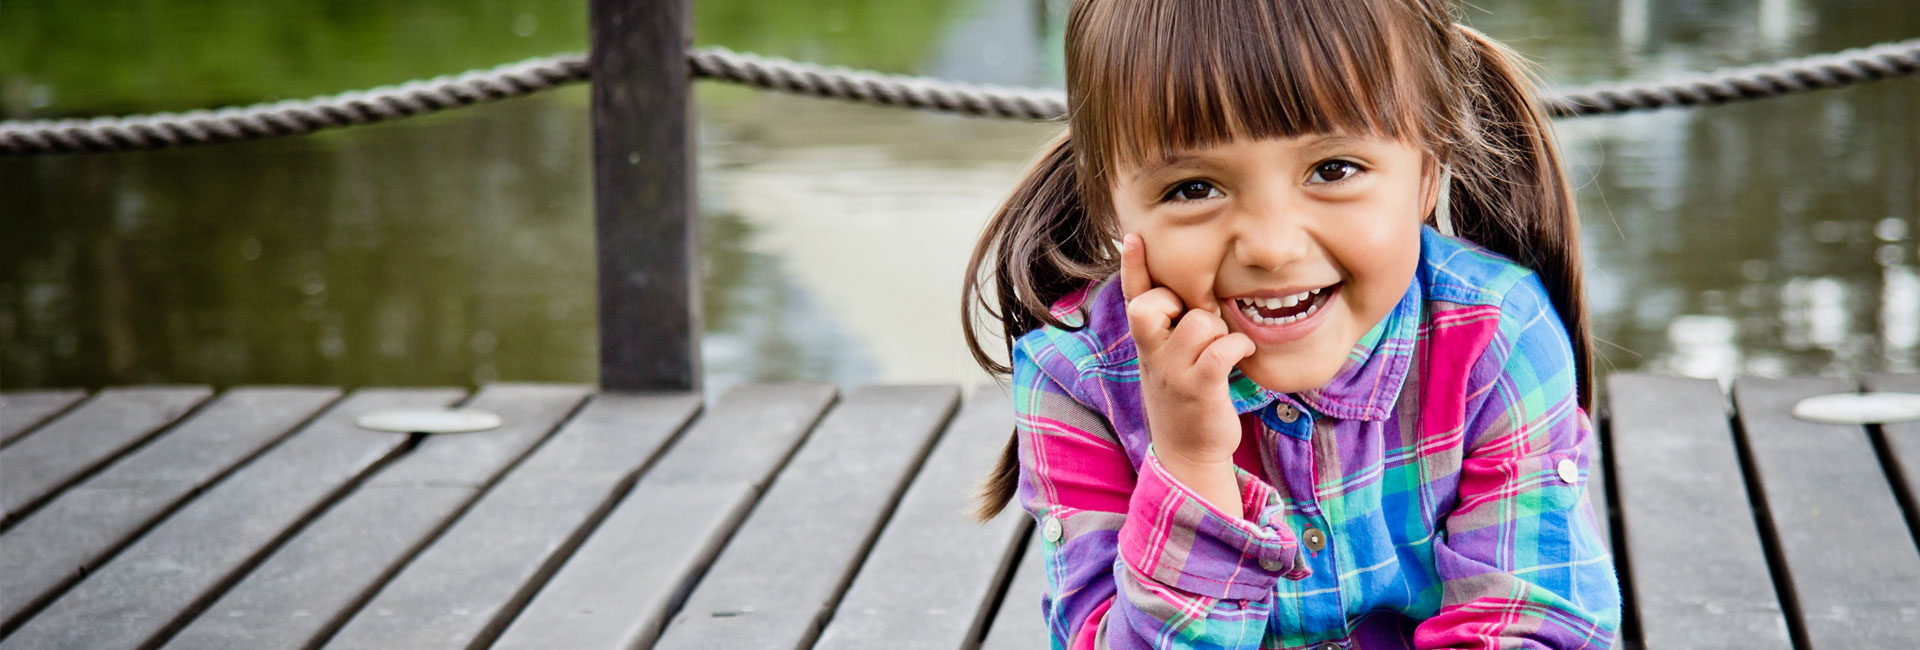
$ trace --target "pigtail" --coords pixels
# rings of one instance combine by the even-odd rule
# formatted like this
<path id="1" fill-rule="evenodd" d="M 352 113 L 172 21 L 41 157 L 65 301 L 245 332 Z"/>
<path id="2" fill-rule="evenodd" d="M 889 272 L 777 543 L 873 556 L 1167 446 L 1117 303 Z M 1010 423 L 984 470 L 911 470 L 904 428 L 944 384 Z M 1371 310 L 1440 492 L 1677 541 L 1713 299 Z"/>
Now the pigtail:
<path id="1" fill-rule="evenodd" d="M 1579 224 L 1571 190 L 1545 111 L 1536 98 L 1535 86 L 1514 53 L 1474 29 L 1459 24 L 1449 40 L 1456 77 L 1465 82 L 1467 114 L 1461 115 L 1452 163 L 1453 185 L 1449 188 L 1451 217 L 1459 235 L 1537 271 L 1571 340 L 1576 369 L 1578 398 L 1582 409 L 1592 410 L 1591 344 L 1583 287 Z"/>
<path id="2" fill-rule="evenodd" d="M 1050 313 L 1050 305 L 1091 282 L 1110 275 L 1119 263 L 1112 242 L 1118 237 L 1105 221 L 1090 220 L 1080 195 L 1074 148 L 1069 134 L 1064 132 L 1045 147 L 989 221 L 969 260 L 960 309 L 965 339 L 975 361 L 992 375 L 1011 375 L 1011 367 L 989 356 L 978 331 L 985 320 L 996 320 L 1007 352 L 1017 338 L 1044 325 L 1071 329 Z M 1010 438 L 992 472 L 979 488 L 975 516 L 984 521 L 998 514 L 1012 498 L 1017 486 L 1017 436 Z M 993 287 L 991 299 L 982 284 L 990 279 Z"/>

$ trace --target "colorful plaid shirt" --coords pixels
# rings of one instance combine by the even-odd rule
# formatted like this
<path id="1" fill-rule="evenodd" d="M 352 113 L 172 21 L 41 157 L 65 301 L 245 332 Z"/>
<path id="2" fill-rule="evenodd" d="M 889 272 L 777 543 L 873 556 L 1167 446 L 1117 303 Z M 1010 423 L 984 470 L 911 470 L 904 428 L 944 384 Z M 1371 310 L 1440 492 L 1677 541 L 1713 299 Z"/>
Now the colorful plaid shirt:
<path id="1" fill-rule="evenodd" d="M 1569 340 L 1536 275 L 1517 264 L 1427 229 L 1415 280 L 1400 304 L 1356 345 L 1343 369 L 1323 389 L 1275 395 L 1234 371 L 1228 385 L 1246 437 L 1235 458 L 1243 501 L 1241 513 L 1218 510 L 1169 476 L 1152 454 L 1142 404 L 1137 360 L 1117 282 L 1104 281 L 1058 302 L 1053 311 L 1075 329 L 1043 328 L 1018 339 L 1012 354 L 1020 474 L 1018 500 L 1040 525 L 1049 585 L 1042 604 L 1056 648 L 1609 648 L 1620 620 L 1618 588 L 1611 557 L 1584 492 L 1594 447 L 1589 419 L 1578 406 Z"/>

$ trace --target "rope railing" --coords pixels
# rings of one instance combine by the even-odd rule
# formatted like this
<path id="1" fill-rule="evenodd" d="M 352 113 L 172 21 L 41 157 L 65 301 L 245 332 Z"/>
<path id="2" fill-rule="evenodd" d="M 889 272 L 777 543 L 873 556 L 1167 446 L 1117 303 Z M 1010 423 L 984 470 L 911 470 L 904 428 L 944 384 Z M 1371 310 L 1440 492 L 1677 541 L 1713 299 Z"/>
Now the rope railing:
<path id="1" fill-rule="evenodd" d="M 571 54 L 539 58 L 482 70 L 337 95 L 221 109 L 120 117 L 0 122 L 0 155 L 125 151 L 303 134 L 331 128 L 380 122 L 528 94 L 590 79 L 586 55 Z M 976 116 L 1044 121 L 1061 119 L 1067 108 L 1062 91 L 981 85 L 825 66 L 733 52 L 720 47 L 689 50 L 688 60 L 693 76 L 770 90 L 884 106 L 940 111 Z M 1555 117 L 1601 115 L 1667 107 L 1708 105 L 1838 87 L 1920 72 L 1920 38 L 1667 80 L 1582 87 L 1541 99 Z"/>

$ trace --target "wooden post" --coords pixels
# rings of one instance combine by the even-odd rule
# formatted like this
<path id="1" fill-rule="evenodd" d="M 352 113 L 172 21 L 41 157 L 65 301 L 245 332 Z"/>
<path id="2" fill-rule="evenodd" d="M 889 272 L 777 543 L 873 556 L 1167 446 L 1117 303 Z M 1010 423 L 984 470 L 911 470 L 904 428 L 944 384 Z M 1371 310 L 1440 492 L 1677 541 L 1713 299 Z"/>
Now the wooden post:
<path id="1" fill-rule="evenodd" d="M 702 318 L 699 284 L 698 237 L 690 115 L 690 72 L 685 56 L 691 41 L 690 0 L 590 0 L 590 19 L 595 218 L 599 292 L 600 382 L 602 390 L 697 389 L 700 380 L 699 340 Z"/>

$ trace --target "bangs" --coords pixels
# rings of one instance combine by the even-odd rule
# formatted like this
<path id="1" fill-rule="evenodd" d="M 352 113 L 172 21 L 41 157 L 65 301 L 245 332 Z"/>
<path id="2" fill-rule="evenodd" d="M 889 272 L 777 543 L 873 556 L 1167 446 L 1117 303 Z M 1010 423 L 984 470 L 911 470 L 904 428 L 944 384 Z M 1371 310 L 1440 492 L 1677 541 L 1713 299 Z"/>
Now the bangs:
<path id="1" fill-rule="evenodd" d="M 1083 3 L 1068 34 L 1080 34 L 1084 42 L 1066 44 L 1071 129 L 1081 144 L 1089 180 L 1106 179 L 1117 166 L 1149 164 L 1186 149 L 1206 147 L 1240 138 L 1259 139 L 1339 132 L 1401 138 L 1416 124 L 1407 91 L 1422 84 L 1399 84 L 1395 61 L 1406 58 L 1387 35 L 1405 33 L 1405 12 L 1374 0 L 1097 0 Z"/>

